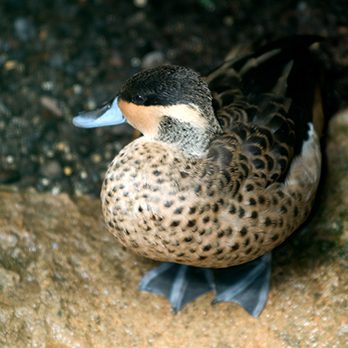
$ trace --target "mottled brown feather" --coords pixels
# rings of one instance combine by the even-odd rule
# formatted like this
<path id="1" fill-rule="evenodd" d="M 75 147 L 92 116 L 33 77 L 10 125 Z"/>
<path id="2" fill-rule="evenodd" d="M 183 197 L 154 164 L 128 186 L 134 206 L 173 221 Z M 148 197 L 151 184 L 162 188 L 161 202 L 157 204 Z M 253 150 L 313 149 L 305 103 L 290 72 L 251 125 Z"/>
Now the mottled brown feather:
<path id="1" fill-rule="evenodd" d="M 175 145 L 144 137 L 137 139 L 123 149 L 109 166 L 101 193 L 104 217 L 108 228 L 122 244 L 139 254 L 152 259 L 206 267 L 227 267 L 249 261 L 268 252 L 281 243 L 305 221 L 311 209 L 320 177 L 321 157 L 318 134 L 322 115 L 318 106 L 314 106 L 314 88 L 307 94 L 313 96 L 306 99 L 306 110 L 310 110 L 303 120 L 296 115 L 292 102 L 298 98 L 295 92 L 292 100 L 286 84 L 293 74 L 300 74 L 297 68 L 298 55 L 292 55 L 281 46 L 226 63 L 206 78 L 212 93 L 214 110 L 223 132 L 215 136 L 203 154 L 195 156 L 179 150 Z M 257 80 L 265 73 L 257 68 L 262 65 L 270 71 L 269 81 Z M 294 59 L 294 70 L 288 63 Z M 306 125 L 314 120 L 314 128 Z M 307 54 L 305 46 L 300 49 Z"/>

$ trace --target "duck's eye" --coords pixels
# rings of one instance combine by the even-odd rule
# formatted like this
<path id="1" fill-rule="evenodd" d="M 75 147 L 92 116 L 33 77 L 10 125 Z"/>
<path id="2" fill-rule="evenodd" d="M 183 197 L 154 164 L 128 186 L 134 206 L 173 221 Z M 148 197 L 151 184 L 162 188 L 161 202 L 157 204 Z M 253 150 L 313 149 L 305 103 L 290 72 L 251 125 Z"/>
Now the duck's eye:
<path id="1" fill-rule="evenodd" d="M 137 95 L 133 97 L 133 102 L 140 104 L 143 104 L 145 102 L 145 98 L 144 97 L 140 95 Z"/>

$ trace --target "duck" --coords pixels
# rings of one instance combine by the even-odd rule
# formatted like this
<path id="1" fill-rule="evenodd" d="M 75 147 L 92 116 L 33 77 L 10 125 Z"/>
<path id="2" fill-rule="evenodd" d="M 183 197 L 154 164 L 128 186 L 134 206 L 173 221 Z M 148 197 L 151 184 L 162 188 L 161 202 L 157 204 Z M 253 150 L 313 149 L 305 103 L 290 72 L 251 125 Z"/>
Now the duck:
<path id="1" fill-rule="evenodd" d="M 321 139 L 325 120 L 320 87 L 320 76 L 314 50 L 320 40 L 313 36 L 298 36 L 273 42 L 241 56 L 226 60 L 206 76 L 202 76 L 190 68 L 176 65 L 163 65 L 138 72 L 127 81 L 112 100 L 96 110 L 78 113 L 73 119 L 74 126 L 88 128 L 116 125 L 126 122 L 142 134 L 119 152 L 108 167 L 101 191 L 102 210 L 107 228 L 124 247 L 141 256 L 161 262 L 160 266 L 146 273 L 140 283 L 140 289 L 164 296 L 168 299 L 174 312 L 203 294 L 212 290 L 215 294 L 213 302 L 236 302 L 254 317 L 260 315 L 266 304 L 270 288 L 272 251 L 286 240 L 308 219 L 314 203 L 321 175 L 322 159 Z"/>

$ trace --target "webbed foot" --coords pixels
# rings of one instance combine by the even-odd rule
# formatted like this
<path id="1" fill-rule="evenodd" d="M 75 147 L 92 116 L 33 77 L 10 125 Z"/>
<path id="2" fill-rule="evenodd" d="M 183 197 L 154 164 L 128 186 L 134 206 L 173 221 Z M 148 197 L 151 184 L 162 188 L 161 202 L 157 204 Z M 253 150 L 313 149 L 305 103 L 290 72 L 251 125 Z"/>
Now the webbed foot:
<path id="1" fill-rule="evenodd" d="M 176 312 L 181 309 L 184 305 L 194 300 L 205 293 L 214 289 L 212 274 L 210 269 L 199 268 L 173 263 L 163 263 L 158 267 L 153 269 L 144 275 L 140 284 L 140 290 L 146 291 L 165 296 L 169 301 L 174 312 Z"/>
<path id="2" fill-rule="evenodd" d="M 271 252 L 261 257 L 248 263 L 223 269 L 215 269 L 199 268 L 172 263 L 164 263 L 145 274 L 140 284 L 140 289 L 146 291 L 165 296 L 169 301 L 174 312 L 178 311 L 186 304 L 207 292 L 213 290 L 217 293 L 212 303 L 225 302 L 235 302 L 239 304 L 255 318 L 260 315 L 267 301 L 270 286 L 271 264 Z"/>
<path id="3" fill-rule="evenodd" d="M 220 269 L 214 270 L 214 275 L 216 295 L 214 299 L 213 303 L 224 302 L 235 302 L 239 304 L 254 317 L 258 317 L 261 313 L 265 306 L 267 301 L 270 287 L 271 273 L 271 253 L 270 253 L 250 262 L 237 266 L 224 269 Z"/>

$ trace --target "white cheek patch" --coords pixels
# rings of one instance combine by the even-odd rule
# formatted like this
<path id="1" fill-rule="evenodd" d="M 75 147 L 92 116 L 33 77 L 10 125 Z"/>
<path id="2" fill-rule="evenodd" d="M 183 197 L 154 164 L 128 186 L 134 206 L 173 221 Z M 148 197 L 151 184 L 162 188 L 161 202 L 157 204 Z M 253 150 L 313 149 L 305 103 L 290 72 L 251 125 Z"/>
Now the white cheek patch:
<path id="1" fill-rule="evenodd" d="M 298 186 L 307 191 L 307 200 L 316 192 L 319 183 L 321 171 L 321 153 L 319 137 L 314 129 L 313 124 L 309 123 L 308 139 L 303 143 L 301 154 L 296 158 L 294 159 L 289 171 L 285 184 L 287 187 L 292 188 L 292 186 Z"/>
<path id="2" fill-rule="evenodd" d="M 170 117 L 174 118 L 182 122 L 190 123 L 195 126 L 199 128 L 204 128 L 208 126 L 207 121 L 200 113 L 200 111 L 198 107 L 192 104 L 188 105 L 184 104 L 179 104 L 171 106 L 167 107 L 164 107 L 165 110 L 164 110 L 163 114 Z"/>

